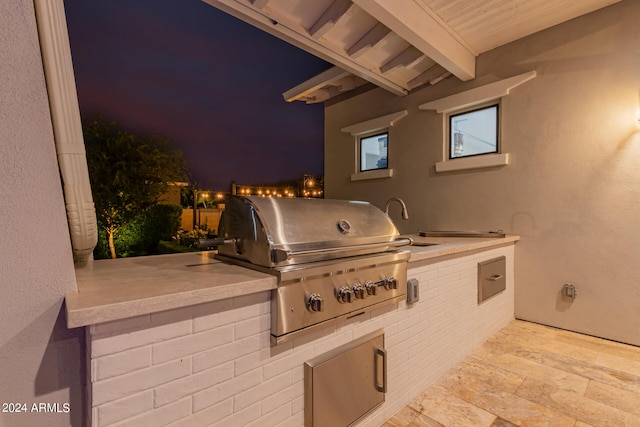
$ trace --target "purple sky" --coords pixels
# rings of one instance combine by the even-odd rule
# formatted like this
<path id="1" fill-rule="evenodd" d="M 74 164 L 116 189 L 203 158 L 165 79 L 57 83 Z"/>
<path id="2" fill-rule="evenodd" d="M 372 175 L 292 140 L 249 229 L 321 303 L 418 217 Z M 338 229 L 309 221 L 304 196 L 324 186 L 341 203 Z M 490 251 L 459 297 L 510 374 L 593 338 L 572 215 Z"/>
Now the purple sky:
<path id="1" fill-rule="evenodd" d="M 328 68 L 330 64 L 257 29 L 199 0 L 145 0 L 122 1 L 64 0 L 81 113 L 83 117 L 91 118 L 98 114 L 134 133 L 153 133 L 165 136 L 184 152 L 198 187 L 228 191 L 231 180 L 241 184 L 259 184 L 300 178 L 304 173 L 319 175 L 323 174 L 323 105 L 284 102 L 282 93 Z"/>

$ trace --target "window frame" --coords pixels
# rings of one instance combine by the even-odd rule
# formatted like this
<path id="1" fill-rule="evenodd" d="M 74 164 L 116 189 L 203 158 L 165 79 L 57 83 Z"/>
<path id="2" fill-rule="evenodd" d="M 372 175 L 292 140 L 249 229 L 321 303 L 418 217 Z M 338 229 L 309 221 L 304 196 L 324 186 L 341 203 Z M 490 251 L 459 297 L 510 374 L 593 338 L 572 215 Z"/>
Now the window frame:
<path id="1" fill-rule="evenodd" d="M 501 105 L 501 99 L 494 99 L 468 108 L 458 109 L 445 114 L 446 131 L 445 144 L 446 157 L 448 161 L 456 161 L 462 159 L 467 159 L 477 157 L 501 154 L 502 149 L 501 130 L 501 114 L 502 110 Z M 454 142 L 452 139 L 452 131 L 451 129 L 454 116 L 455 117 L 492 108 L 496 107 L 496 145 L 495 150 L 479 153 L 453 157 Z"/>
<path id="2" fill-rule="evenodd" d="M 452 112 L 468 108 L 480 106 L 485 103 L 494 102 L 508 96 L 511 90 L 537 77 L 537 72 L 533 70 L 454 94 L 418 105 L 418 110 L 433 110 L 437 114 L 442 114 L 442 125 L 444 130 L 442 144 L 442 160 L 435 163 L 435 173 L 443 173 L 467 170 L 492 168 L 505 166 L 509 164 L 509 153 L 505 152 L 504 141 L 500 134 L 500 153 L 479 156 L 448 159 L 448 121 L 445 116 Z"/>
<path id="3" fill-rule="evenodd" d="M 374 135 L 378 133 L 387 133 L 390 139 L 391 130 L 398 122 L 408 115 L 408 110 L 399 111 L 350 125 L 341 129 L 341 132 L 347 133 L 352 136 L 353 151 L 354 155 L 353 162 L 353 172 L 350 177 L 351 182 L 356 181 L 375 179 L 390 178 L 393 176 L 393 170 L 388 158 L 386 169 L 376 169 L 364 171 L 360 171 L 360 138 Z M 389 149 L 387 154 L 389 158 Z"/>
<path id="4" fill-rule="evenodd" d="M 357 141 L 358 169 L 359 173 L 365 173 L 369 172 L 385 170 L 390 169 L 389 156 L 389 149 L 390 135 L 389 130 L 388 128 L 379 130 L 373 132 L 360 135 L 357 136 Z M 362 146 L 363 140 L 371 138 L 383 136 L 384 135 L 387 139 L 387 150 L 386 157 L 387 161 L 385 167 L 379 167 L 367 169 L 363 169 L 363 153 Z"/>

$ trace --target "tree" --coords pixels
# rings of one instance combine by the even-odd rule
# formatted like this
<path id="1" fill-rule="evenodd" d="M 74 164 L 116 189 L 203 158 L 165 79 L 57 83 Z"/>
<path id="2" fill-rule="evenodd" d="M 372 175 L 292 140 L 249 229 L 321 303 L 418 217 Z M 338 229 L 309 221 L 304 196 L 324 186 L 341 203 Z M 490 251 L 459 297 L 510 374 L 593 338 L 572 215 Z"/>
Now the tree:
<path id="1" fill-rule="evenodd" d="M 102 118 L 82 123 L 87 154 L 87 160 L 98 223 L 106 232 L 111 259 L 117 257 L 114 242 L 114 236 L 122 227 L 135 221 L 138 216 L 157 204 L 158 197 L 166 190 L 170 182 L 182 181 L 186 179 L 186 163 L 181 150 L 174 148 L 169 140 L 158 135 L 138 136 L 121 129 L 113 122 L 107 122 Z"/>

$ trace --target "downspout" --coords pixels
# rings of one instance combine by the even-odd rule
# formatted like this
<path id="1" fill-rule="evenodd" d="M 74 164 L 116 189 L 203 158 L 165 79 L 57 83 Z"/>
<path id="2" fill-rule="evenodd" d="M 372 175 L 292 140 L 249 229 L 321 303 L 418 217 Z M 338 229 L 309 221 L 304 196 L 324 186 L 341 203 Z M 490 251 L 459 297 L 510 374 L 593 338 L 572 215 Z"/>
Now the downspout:
<path id="1" fill-rule="evenodd" d="M 46 83 L 48 93 L 56 150 L 62 183 L 74 260 L 76 266 L 84 266 L 92 257 L 92 253 L 97 243 L 97 220 L 91 190 L 75 82 L 63 0 L 34 0 L 35 9 Z"/>

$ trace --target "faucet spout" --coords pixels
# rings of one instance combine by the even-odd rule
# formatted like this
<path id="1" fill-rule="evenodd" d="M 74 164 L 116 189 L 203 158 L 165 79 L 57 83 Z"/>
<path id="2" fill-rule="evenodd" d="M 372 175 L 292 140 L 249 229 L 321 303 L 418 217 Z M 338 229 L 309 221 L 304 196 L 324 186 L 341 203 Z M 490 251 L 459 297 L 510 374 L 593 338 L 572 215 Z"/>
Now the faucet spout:
<path id="1" fill-rule="evenodd" d="M 389 213 L 389 207 L 391 202 L 394 201 L 400 203 L 400 204 L 402 208 L 402 219 L 405 220 L 409 219 L 408 211 L 404 202 L 402 199 L 393 197 L 389 199 L 386 203 L 385 208 L 385 213 L 388 217 Z"/>

